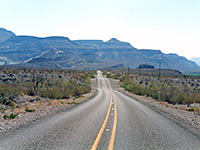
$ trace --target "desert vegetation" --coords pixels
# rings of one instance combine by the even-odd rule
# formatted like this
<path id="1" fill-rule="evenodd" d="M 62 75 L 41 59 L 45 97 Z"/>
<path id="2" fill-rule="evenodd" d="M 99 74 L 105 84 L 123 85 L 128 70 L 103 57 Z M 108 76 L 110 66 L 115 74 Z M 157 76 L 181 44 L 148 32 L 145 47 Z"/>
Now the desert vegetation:
<path id="1" fill-rule="evenodd" d="M 95 72 L 90 71 L 75 71 L 71 70 L 53 69 L 34 69 L 26 68 L 6 67 L 0 67 L 0 99 L 1 111 L 7 108 L 15 107 L 15 105 L 23 102 L 23 95 L 34 96 L 38 96 L 43 98 L 56 99 L 67 99 L 71 97 L 75 97 L 76 98 L 81 96 L 82 94 L 90 92 L 91 89 L 90 84 L 91 78 L 95 78 Z M 31 112 L 27 109 L 26 110 L 27 112 Z"/>
<path id="2" fill-rule="evenodd" d="M 200 103 L 200 80 L 199 78 L 194 76 L 192 77 L 187 77 L 187 78 L 183 76 L 181 77 L 169 77 L 161 76 L 163 77 L 147 76 L 141 76 L 132 74 L 128 74 L 124 75 L 116 72 L 104 72 L 104 74 L 108 76 L 107 77 L 115 79 L 119 79 L 121 83 L 121 86 L 126 90 L 136 94 L 154 98 L 155 99 L 173 104 L 186 104 L 188 105 L 192 103 Z"/>
<path id="3" fill-rule="evenodd" d="M 4 115 L 3 118 L 6 119 L 13 119 L 17 117 L 18 115 L 19 114 L 15 114 L 11 113 L 10 115 Z"/>

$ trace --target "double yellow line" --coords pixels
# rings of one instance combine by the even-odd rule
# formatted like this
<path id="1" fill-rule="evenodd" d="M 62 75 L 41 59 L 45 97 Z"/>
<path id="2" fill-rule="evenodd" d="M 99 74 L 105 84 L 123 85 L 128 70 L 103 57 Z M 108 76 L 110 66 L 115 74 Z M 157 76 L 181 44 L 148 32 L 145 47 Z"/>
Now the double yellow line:
<path id="1" fill-rule="evenodd" d="M 108 91 L 110 96 L 110 103 L 106 117 L 103 124 L 102 125 L 102 126 L 95 140 L 91 149 L 92 150 L 96 150 L 98 145 L 103 133 L 106 126 L 107 122 L 109 118 L 110 113 L 112 104 L 112 100 L 114 99 L 114 121 L 112 131 L 110 138 L 109 144 L 108 146 L 108 150 L 113 150 L 115 138 L 116 133 L 117 121 L 117 109 L 116 100 L 114 96 L 112 95 L 110 91 Z M 105 82 L 103 79 L 104 88 L 106 89 Z"/>
<path id="2" fill-rule="evenodd" d="M 108 146 L 108 150 L 113 150 L 115 138 L 117 123 L 117 109 L 116 100 L 114 96 L 113 95 L 114 99 L 114 106 L 115 104 L 114 108 L 115 106 L 114 111 L 115 111 L 114 116 L 115 114 L 114 121 L 112 131 L 109 144 Z"/>

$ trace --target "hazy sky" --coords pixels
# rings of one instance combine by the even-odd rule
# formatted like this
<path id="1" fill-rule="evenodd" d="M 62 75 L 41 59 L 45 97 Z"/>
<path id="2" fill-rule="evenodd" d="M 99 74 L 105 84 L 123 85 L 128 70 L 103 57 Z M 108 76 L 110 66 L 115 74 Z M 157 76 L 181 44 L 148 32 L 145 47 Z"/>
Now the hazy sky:
<path id="1" fill-rule="evenodd" d="M 130 42 L 134 47 L 138 48 L 159 49 L 166 53 L 176 53 L 187 58 L 196 57 L 200 57 L 200 0 L 0 0 L 0 27 L 2 27 L 12 31 L 18 35 L 29 35 L 43 37 L 55 35 L 58 36 L 64 36 L 68 37 L 72 40 L 81 39 L 101 39 L 106 41 L 113 37 L 114 37 L 122 41 Z"/>

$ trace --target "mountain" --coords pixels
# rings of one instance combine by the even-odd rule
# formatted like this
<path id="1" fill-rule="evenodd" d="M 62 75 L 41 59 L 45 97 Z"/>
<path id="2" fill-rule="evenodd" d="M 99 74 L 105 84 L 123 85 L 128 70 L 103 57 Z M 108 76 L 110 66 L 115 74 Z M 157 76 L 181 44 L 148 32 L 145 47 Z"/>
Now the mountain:
<path id="1" fill-rule="evenodd" d="M 44 38 L 29 36 L 17 36 L 13 33 L 8 39 L 0 43 L 0 64 L 16 64 L 25 66 L 62 68 L 73 69 L 94 69 L 118 67 L 123 66 L 123 67 L 128 66 L 132 68 L 136 68 L 142 64 L 149 64 L 155 66 L 155 68 L 158 68 L 160 62 L 162 68 L 169 69 L 175 69 L 185 73 L 196 72 L 200 72 L 200 68 L 195 62 L 188 60 L 184 57 L 181 57 L 176 54 L 165 54 L 160 50 L 142 49 L 138 49 L 134 47 L 128 42 L 123 42 L 115 38 L 113 38 L 105 42 L 101 40 L 75 40 L 73 41 L 66 37 L 56 36 L 48 37 Z"/>
<path id="2" fill-rule="evenodd" d="M 12 36 L 16 36 L 15 35 L 14 33 L 3 28 L 0 28 L 0 43 L 4 42 L 5 41 Z"/>
<path id="3" fill-rule="evenodd" d="M 46 52 L 41 55 L 34 58 L 32 58 L 29 60 L 24 64 L 25 66 L 36 67 L 41 67 L 56 68 L 60 68 L 79 69 L 94 69 L 104 67 L 104 68 L 113 65 L 111 64 L 116 64 L 115 62 L 111 63 L 112 62 L 107 62 L 101 61 L 100 57 L 97 55 L 93 53 L 83 53 L 78 55 L 78 54 L 74 52 L 69 50 L 67 51 L 62 51 L 54 48 Z"/>
<path id="4" fill-rule="evenodd" d="M 162 68 L 169 69 L 174 69 L 179 70 L 183 72 L 198 71 L 200 67 L 195 63 L 186 59 L 185 57 L 179 56 L 176 54 L 165 54 L 163 53 L 159 50 L 139 50 L 142 54 L 146 56 L 150 59 L 151 59 L 151 63 L 149 64 L 156 66 L 158 69 L 158 64 L 161 63 Z"/>
<path id="5" fill-rule="evenodd" d="M 75 43 L 83 47 L 88 48 L 103 49 L 109 48 L 113 49 L 117 49 L 115 48 L 120 49 L 124 48 L 127 49 L 131 49 L 133 48 L 131 44 L 126 42 L 122 42 L 116 39 L 117 38 L 111 38 L 113 39 L 108 40 L 110 41 L 104 42 L 101 40 L 78 40 L 72 41 Z"/>
<path id="6" fill-rule="evenodd" d="M 72 52 L 66 52 L 55 49 L 51 49 L 51 50 L 45 52 L 39 56 L 32 58 L 25 63 L 27 67 L 28 66 L 41 67 L 59 68 L 63 68 L 63 66 L 68 67 L 70 67 L 72 70 L 76 65 L 76 67 L 80 67 L 75 64 L 82 65 L 83 62 L 79 61 L 79 58 Z"/>
<path id="7" fill-rule="evenodd" d="M 72 48 L 73 49 L 79 47 L 79 46 L 68 39 L 69 38 L 63 37 L 53 37 L 41 38 L 29 36 L 12 36 L 6 41 L 2 43 L 0 43 L 0 54 L 7 57 L 7 58 L 11 59 L 15 62 L 20 63 L 22 63 L 27 60 L 33 57 L 35 57 L 49 50 L 49 49 L 56 48 L 58 49 L 63 48 L 68 49 Z"/>
<path id="8" fill-rule="evenodd" d="M 13 64 L 15 64 L 13 61 L 4 56 L 0 56 L 0 65 Z"/>
<path id="9" fill-rule="evenodd" d="M 190 60 L 195 62 L 196 64 L 200 66 L 200 57 L 193 57 L 195 58 L 191 58 Z"/>

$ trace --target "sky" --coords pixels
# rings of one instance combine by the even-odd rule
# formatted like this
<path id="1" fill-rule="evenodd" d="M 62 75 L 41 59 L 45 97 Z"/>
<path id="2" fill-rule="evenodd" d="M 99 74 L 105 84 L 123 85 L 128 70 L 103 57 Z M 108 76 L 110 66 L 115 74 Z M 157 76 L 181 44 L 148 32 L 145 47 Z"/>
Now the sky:
<path id="1" fill-rule="evenodd" d="M 13 31 L 17 35 L 28 35 L 41 37 L 54 36 L 65 36 L 72 40 L 87 39 L 99 39 L 106 41 L 112 38 L 116 38 L 121 41 L 125 41 L 131 43 L 132 46 L 141 49 L 153 49 L 160 50 L 165 53 L 175 53 L 181 56 L 183 56 L 189 59 L 193 57 L 200 57 L 200 0 L 0 0 L 0 27 Z"/>

